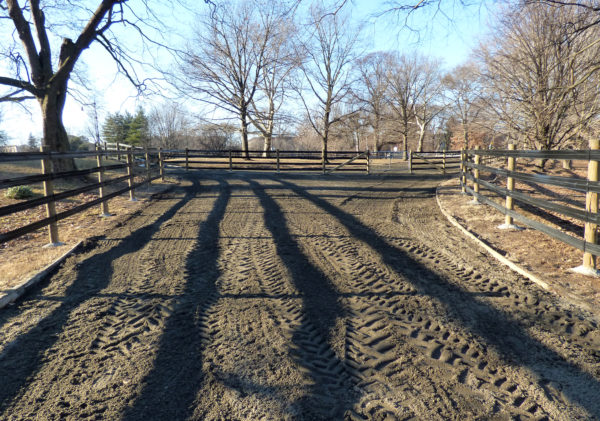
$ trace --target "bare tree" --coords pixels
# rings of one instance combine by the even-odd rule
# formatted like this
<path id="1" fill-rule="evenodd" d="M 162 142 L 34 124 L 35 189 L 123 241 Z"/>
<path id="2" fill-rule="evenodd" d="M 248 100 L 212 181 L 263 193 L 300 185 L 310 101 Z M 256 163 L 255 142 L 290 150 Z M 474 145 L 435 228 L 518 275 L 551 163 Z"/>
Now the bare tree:
<path id="1" fill-rule="evenodd" d="M 2 110 L 0 110 L 0 147 L 5 146 L 8 142 L 8 136 L 5 131 L 1 129 L 1 125 L 3 117 Z"/>
<path id="2" fill-rule="evenodd" d="M 430 95 L 429 86 L 439 73 L 438 66 L 435 62 L 415 53 L 408 55 L 396 55 L 388 70 L 389 92 L 389 104 L 397 121 L 398 129 L 403 145 L 405 159 L 407 159 L 409 135 L 415 121 L 420 121 L 416 114 L 418 105 L 422 106 L 423 131 L 429 120 L 431 102 L 435 96 Z M 437 88 L 433 91 L 437 92 Z"/>
<path id="3" fill-rule="evenodd" d="M 148 35 L 143 32 L 150 26 L 149 19 L 140 19 L 140 9 L 145 8 L 152 17 L 151 6 L 145 1 L 141 7 L 122 0 L 100 0 L 94 10 L 79 2 L 56 2 L 7 0 L 0 3 L 0 20 L 11 23 L 14 28 L 12 38 L 7 40 L 0 54 L 9 64 L 6 69 L 10 74 L 0 76 L 0 84 L 6 88 L 0 95 L 0 101 L 19 102 L 28 99 L 36 99 L 41 109 L 43 124 L 43 144 L 54 151 L 67 151 L 69 147 L 67 134 L 62 121 L 62 115 L 68 91 L 69 80 L 83 52 L 94 42 L 102 46 L 116 63 L 118 68 L 141 90 L 145 83 L 138 79 L 131 65 L 135 60 L 123 47 L 123 32 L 116 33 L 112 27 L 131 28 L 141 35 L 142 41 L 149 41 Z M 73 160 L 62 160 L 58 165 L 64 169 L 73 167 Z M 78 35 L 74 41 L 65 35 L 74 32 Z M 54 39 L 62 39 L 61 45 L 55 45 Z M 63 24 L 65 16 L 69 16 L 69 23 Z"/>
<path id="4" fill-rule="evenodd" d="M 444 110 L 445 106 L 442 102 L 442 89 L 440 63 L 434 60 L 426 60 L 421 67 L 421 72 L 420 85 L 415 95 L 415 100 L 414 115 L 416 124 L 418 128 L 418 134 L 417 151 L 422 153 L 426 133 L 433 120 Z"/>
<path id="5" fill-rule="evenodd" d="M 468 149 L 470 146 L 470 135 L 474 122 L 477 118 L 482 108 L 480 100 L 482 93 L 479 77 L 479 71 L 474 63 L 467 63 L 456 67 L 449 73 L 444 76 L 443 81 L 445 88 L 445 93 L 451 109 L 456 116 L 460 124 L 463 138 L 463 147 Z"/>
<path id="6" fill-rule="evenodd" d="M 357 70 L 359 77 L 358 82 L 353 90 L 354 96 L 365 111 L 367 124 L 372 128 L 374 140 L 373 145 L 376 151 L 380 150 L 383 143 L 382 137 L 385 121 L 389 118 L 388 105 L 389 83 L 388 72 L 393 62 L 393 56 L 388 52 L 375 52 L 359 59 L 356 64 Z"/>
<path id="7" fill-rule="evenodd" d="M 171 101 L 154 106 L 149 113 L 149 127 L 151 136 L 155 145 L 167 149 L 179 149 L 184 147 L 184 140 L 188 137 L 190 129 L 190 123 L 185 111 L 179 103 Z"/>
<path id="8" fill-rule="evenodd" d="M 200 100 L 235 116 L 239 121 L 243 154 L 248 160 L 248 127 L 250 122 L 251 106 L 258 88 L 263 79 L 268 50 L 277 27 L 280 16 L 275 13 L 278 9 L 267 2 L 255 0 L 236 4 L 226 1 L 218 4 L 210 13 L 205 16 L 201 26 L 197 29 L 196 42 L 188 51 L 184 58 L 184 73 L 187 79 L 181 82 L 194 93 L 199 95 Z"/>
<path id="9" fill-rule="evenodd" d="M 484 81 L 492 99 L 489 103 L 505 125 L 505 133 L 515 139 L 522 139 L 526 146 L 546 150 L 559 148 L 577 139 L 598 116 L 598 92 L 593 76 L 596 72 L 597 58 L 600 54 L 600 44 L 597 40 L 599 34 L 596 26 L 587 31 L 574 33 L 569 30 L 569 22 L 582 20 L 581 10 L 576 8 L 560 9 L 540 2 L 507 11 L 501 20 L 494 35 L 495 47 L 482 47 L 480 56 L 485 66 Z"/>
<path id="10" fill-rule="evenodd" d="M 307 112 L 308 121 L 321 139 L 322 160 L 326 163 L 329 134 L 332 126 L 341 121 L 346 115 L 339 113 L 335 114 L 335 107 L 342 103 L 350 94 L 352 78 L 352 64 L 356 57 L 356 49 L 358 41 L 359 29 L 348 27 L 348 18 L 341 12 L 329 15 L 321 5 L 311 7 L 311 21 L 308 26 L 310 32 L 306 40 L 302 44 L 303 51 L 306 58 L 301 68 L 308 89 L 298 89 L 301 100 Z"/>
<path id="11" fill-rule="evenodd" d="M 93 141 L 94 145 L 98 146 L 101 142 L 101 130 L 99 121 L 98 110 L 99 107 L 95 98 L 90 105 L 88 112 L 88 116 L 90 121 L 86 130 L 88 135 Z"/>
<path id="12" fill-rule="evenodd" d="M 291 86 L 292 74 L 297 70 L 301 58 L 298 51 L 295 47 L 293 41 L 297 28 L 294 21 L 293 10 L 287 3 L 277 2 L 270 2 L 268 8 L 260 8 L 259 13 L 263 26 L 271 28 L 271 35 L 267 41 L 261 78 L 258 82 L 257 92 L 251 102 L 251 112 L 248 117 L 252 123 L 258 130 L 263 138 L 264 157 L 268 155 L 272 147 L 272 140 L 275 128 L 280 123 L 286 119 L 286 115 L 281 115 L 282 108 L 289 96 Z"/>
<path id="13" fill-rule="evenodd" d="M 223 151 L 235 147 L 233 136 L 236 131 L 234 126 L 227 124 L 204 124 L 197 128 L 195 138 L 196 147 L 204 150 L 215 151 Z"/>

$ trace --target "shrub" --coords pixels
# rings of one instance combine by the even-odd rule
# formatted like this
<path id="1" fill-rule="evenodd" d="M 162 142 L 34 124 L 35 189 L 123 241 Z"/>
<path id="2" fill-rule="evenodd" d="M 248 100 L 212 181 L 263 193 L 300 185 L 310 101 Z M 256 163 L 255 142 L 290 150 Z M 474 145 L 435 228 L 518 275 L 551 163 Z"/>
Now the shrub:
<path id="1" fill-rule="evenodd" d="M 8 198 L 17 199 L 24 199 L 32 197 L 35 195 L 31 188 L 27 186 L 17 186 L 9 188 L 4 195 Z"/>

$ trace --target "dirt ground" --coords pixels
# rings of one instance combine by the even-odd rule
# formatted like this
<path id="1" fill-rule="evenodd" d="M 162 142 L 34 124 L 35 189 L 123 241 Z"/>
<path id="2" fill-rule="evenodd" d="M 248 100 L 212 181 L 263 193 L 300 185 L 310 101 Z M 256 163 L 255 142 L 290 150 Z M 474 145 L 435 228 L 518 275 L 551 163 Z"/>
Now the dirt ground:
<path id="1" fill-rule="evenodd" d="M 438 188 L 438 193 L 441 206 L 464 227 L 508 259 L 547 284 L 550 290 L 562 297 L 595 313 L 595 317 L 600 317 L 600 278 L 575 273 L 570 270 L 583 264 L 583 252 L 535 230 L 520 225 L 518 230 L 507 230 L 497 228 L 504 222 L 504 215 L 488 206 L 475 204 L 471 196 L 460 193 L 460 188 L 456 179 L 450 179 Z M 519 208 L 519 212 L 532 219 L 549 225 L 547 220 L 525 209 Z M 582 238 L 582 231 L 571 235 Z M 500 204 L 502 198 L 495 198 Z"/>
<path id="2" fill-rule="evenodd" d="M 186 176 L 180 187 L 158 198 L 124 224 L 87 243 L 44 284 L 13 305 L 0 310 L 0 419 L 119 419 L 126 420 L 175 419 L 247 420 L 316 419 L 386 420 L 431 419 L 600 419 L 600 331 L 593 315 L 562 300 L 503 267 L 462 236 L 439 211 L 434 193 L 442 179 L 435 175 L 287 175 L 213 172 Z"/>
<path id="3" fill-rule="evenodd" d="M 176 184 L 176 180 L 169 179 L 164 182 L 156 181 L 150 185 L 145 185 L 136 190 L 136 201 L 130 201 L 128 195 L 117 196 L 109 201 L 109 207 L 110 217 L 104 217 L 100 215 L 100 205 L 94 207 L 58 222 L 59 240 L 61 245 L 54 247 L 48 246 L 50 240 L 47 227 L 25 235 L 0 245 L 0 298 L 8 291 L 25 282 L 45 267 L 50 264 L 84 239 L 100 235 L 117 225 L 125 223 L 127 219 L 144 207 L 153 195 L 166 190 Z M 6 232 L 47 217 L 44 205 L 21 212 L 0 217 L 0 232 Z M 61 212 L 79 204 L 99 198 L 96 192 L 80 195 L 65 201 L 57 203 L 57 211 Z M 0 206 L 5 206 L 19 202 L 4 197 L 2 189 L 0 191 Z"/>

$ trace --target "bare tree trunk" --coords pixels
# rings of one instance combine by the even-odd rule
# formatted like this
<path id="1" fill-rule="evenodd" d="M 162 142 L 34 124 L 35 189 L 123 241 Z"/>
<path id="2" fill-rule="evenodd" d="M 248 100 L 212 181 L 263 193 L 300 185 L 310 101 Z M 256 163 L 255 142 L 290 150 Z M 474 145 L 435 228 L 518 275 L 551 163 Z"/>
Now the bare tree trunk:
<path id="1" fill-rule="evenodd" d="M 327 106 L 323 117 L 323 121 L 322 144 L 322 161 L 326 163 L 328 162 L 327 151 L 328 136 L 329 132 L 330 123 L 329 119 L 330 115 L 329 106 Z"/>
<path id="2" fill-rule="evenodd" d="M 272 146 L 272 135 L 268 134 L 270 135 L 263 135 L 263 157 L 269 157 L 270 155 L 271 150 Z"/>
<path id="3" fill-rule="evenodd" d="M 43 97 L 38 99 L 41 108 L 43 123 L 43 136 L 42 145 L 52 151 L 65 152 L 69 151 L 69 145 L 68 136 L 62 120 L 62 115 L 66 97 L 66 82 L 63 86 L 59 88 L 55 86 L 48 90 Z M 55 171 L 69 171 L 75 169 L 75 164 L 73 158 L 62 158 L 54 162 L 54 167 Z"/>
<path id="4" fill-rule="evenodd" d="M 248 149 L 248 125 L 246 117 L 246 112 L 242 112 L 240 116 L 241 128 L 241 137 L 243 157 L 248 160 L 250 159 Z"/>
<path id="5" fill-rule="evenodd" d="M 375 137 L 375 151 L 379 151 L 382 145 L 381 144 L 380 127 L 379 120 L 376 116 L 374 127 Z"/>
<path id="6" fill-rule="evenodd" d="M 419 134 L 419 136 L 417 148 L 417 152 L 423 152 L 423 143 L 425 135 L 425 134 L 424 130 L 421 130 Z"/>

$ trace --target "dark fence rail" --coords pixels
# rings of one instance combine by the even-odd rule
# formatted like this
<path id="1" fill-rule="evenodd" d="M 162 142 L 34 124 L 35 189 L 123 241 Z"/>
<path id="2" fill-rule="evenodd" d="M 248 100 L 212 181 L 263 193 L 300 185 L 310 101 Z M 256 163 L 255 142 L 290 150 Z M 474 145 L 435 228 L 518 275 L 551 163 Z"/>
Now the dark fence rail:
<path id="1" fill-rule="evenodd" d="M 416 152 L 408 151 L 408 162 L 409 172 L 412 174 L 415 170 L 426 169 L 435 169 L 444 174 L 448 171 L 453 172 L 459 171 L 461 159 L 461 151 L 448 151 L 426 152 Z"/>
<path id="2" fill-rule="evenodd" d="M 36 152 L 0 153 L 0 163 L 10 163 L 22 161 L 41 161 L 41 174 L 22 176 L 0 179 L 0 189 L 36 183 L 44 183 L 44 196 L 0 207 L 0 217 L 42 206 L 46 206 L 46 217 L 15 229 L 0 234 L 0 244 L 45 227 L 49 227 L 50 244 L 59 244 L 57 222 L 68 217 L 97 205 L 101 205 L 101 214 L 109 215 L 108 200 L 125 193 L 129 192 L 131 201 L 135 199 L 135 189 L 158 178 L 164 178 L 166 168 L 241 170 L 300 171 L 321 171 L 325 174 L 337 171 L 369 171 L 369 153 L 352 151 L 328 151 L 328 162 L 321 161 L 321 151 L 248 151 L 249 159 L 245 159 L 244 151 L 238 150 L 221 151 L 143 149 L 117 143 L 104 145 L 95 151 L 69 152 L 62 153 L 42 151 Z M 95 158 L 97 165 L 91 168 L 78 170 L 57 172 L 53 170 L 53 162 L 66 158 Z M 59 192 L 54 192 L 54 181 L 87 176 L 98 174 L 98 181 L 79 187 Z M 99 197 L 61 212 L 56 211 L 56 202 L 95 190 L 99 192 Z M 128 185 L 110 193 L 105 193 L 105 188 L 126 181 Z M 107 178 L 108 170 L 112 173 L 120 171 L 126 172 Z M 104 163 L 109 158 L 120 161 L 120 163 Z"/>
<path id="3" fill-rule="evenodd" d="M 596 266 L 596 256 L 600 256 L 600 247 L 597 243 L 596 231 L 600 221 L 598 210 L 598 194 L 600 190 L 598 163 L 600 156 L 598 141 L 592 141 L 589 150 L 547 151 L 515 150 L 513 145 L 509 145 L 509 150 L 466 150 L 462 152 L 461 161 L 460 181 L 462 192 L 471 194 L 476 202 L 487 204 L 505 215 L 505 222 L 500 228 L 515 228 L 514 220 L 539 231 L 557 240 L 583 251 L 583 265 L 575 269 L 583 273 L 597 275 Z M 566 177 L 535 173 L 528 173 L 517 170 L 517 160 L 564 160 L 587 161 L 588 178 L 574 176 Z M 544 213 L 570 218 L 583 224 L 583 239 L 569 234 L 558 228 L 532 219 L 514 210 L 515 201 L 525 207 L 536 209 Z M 550 200 L 533 196 L 515 187 L 515 181 L 521 182 L 534 191 L 548 193 L 543 185 L 558 187 L 585 195 L 585 204 L 573 199 L 570 194 L 562 203 L 557 203 L 556 196 Z M 481 188 L 504 199 L 504 204 L 498 203 L 482 193 Z M 481 161 L 487 157 L 495 157 L 494 161 L 488 160 L 486 166 Z M 492 162 L 499 166 L 491 166 Z"/>
<path id="4" fill-rule="evenodd" d="M 23 161 L 41 161 L 41 174 L 0 179 L 0 188 L 5 188 L 43 182 L 44 190 L 44 196 L 0 207 L 0 217 L 44 205 L 46 209 L 46 218 L 28 224 L 6 232 L 0 233 L 0 244 L 48 226 L 50 243 L 59 244 L 57 222 L 61 220 L 100 204 L 102 214 L 109 215 L 108 200 L 129 191 L 131 201 L 135 199 L 135 189 L 160 177 L 164 177 L 164 168 L 162 162 L 160 150 L 139 151 L 131 148 L 127 151 L 119 151 L 119 158 L 125 159 L 126 163 L 110 164 L 104 164 L 103 159 L 112 157 L 114 152 L 103 148 L 93 152 L 68 152 L 64 153 L 48 152 L 0 153 L 0 163 L 7 163 Z M 95 158 L 97 166 L 88 169 L 58 172 L 53 171 L 53 162 L 60 159 L 71 158 Z M 97 173 L 98 181 L 87 185 L 60 192 L 54 192 L 54 181 L 64 179 L 87 176 Z M 62 212 L 56 212 L 56 202 L 95 190 L 99 190 L 99 197 Z M 105 187 L 126 181 L 128 186 L 109 193 L 105 193 Z M 125 170 L 125 173 L 111 178 L 106 178 L 106 171 Z M 142 177 L 142 181 L 135 181 L 135 176 Z"/>

